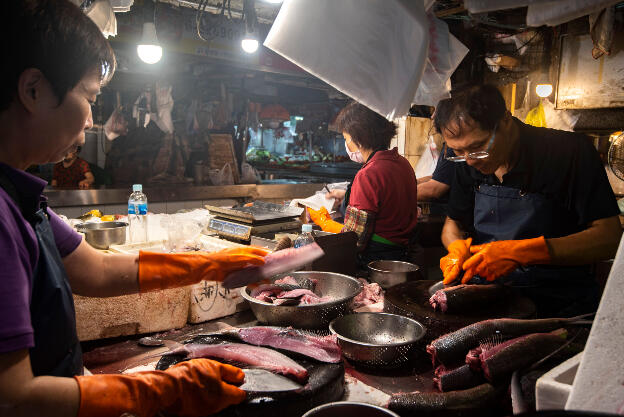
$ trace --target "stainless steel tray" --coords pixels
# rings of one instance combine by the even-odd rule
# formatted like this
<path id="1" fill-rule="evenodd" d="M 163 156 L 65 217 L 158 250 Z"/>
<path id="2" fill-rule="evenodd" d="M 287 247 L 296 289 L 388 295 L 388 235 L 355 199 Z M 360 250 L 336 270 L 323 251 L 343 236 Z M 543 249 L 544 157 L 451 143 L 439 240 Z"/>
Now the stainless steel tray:
<path id="1" fill-rule="evenodd" d="M 252 206 L 246 207 L 225 208 L 208 205 L 204 205 L 211 213 L 217 216 L 240 221 L 246 223 L 250 223 L 263 222 L 294 217 L 299 216 L 304 209 L 300 207 L 293 207 L 259 201 L 255 201 Z"/>

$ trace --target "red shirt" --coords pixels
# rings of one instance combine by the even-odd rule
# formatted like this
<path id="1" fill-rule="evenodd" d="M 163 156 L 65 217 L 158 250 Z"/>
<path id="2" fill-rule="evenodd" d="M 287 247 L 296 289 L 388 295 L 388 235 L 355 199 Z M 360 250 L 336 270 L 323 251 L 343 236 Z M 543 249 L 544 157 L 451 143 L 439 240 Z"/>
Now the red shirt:
<path id="1" fill-rule="evenodd" d="M 378 151 L 360 170 L 356 175 L 352 185 L 349 204 L 357 209 L 375 213 L 376 217 L 374 233 L 395 243 L 403 245 L 407 244 L 417 224 L 417 183 L 414 171 L 407 159 L 398 154 L 397 148 L 385 151 Z"/>
<path id="2" fill-rule="evenodd" d="M 67 168 L 63 167 L 63 162 L 56 163 L 53 168 L 53 180 L 57 181 L 56 187 L 70 187 L 74 188 L 78 187 L 79 182 L 85 179 L 85 175 L 87 172 L 91 172 L 88 162 L 80 158 L 77 158 L 72 165 Z"/>

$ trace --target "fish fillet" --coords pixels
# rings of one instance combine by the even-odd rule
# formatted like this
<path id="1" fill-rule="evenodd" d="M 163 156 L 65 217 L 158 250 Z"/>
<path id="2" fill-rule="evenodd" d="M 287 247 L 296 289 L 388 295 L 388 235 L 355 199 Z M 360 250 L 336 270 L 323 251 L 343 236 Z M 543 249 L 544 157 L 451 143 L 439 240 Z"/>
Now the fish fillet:
<path id="1" fill-rule="evenodd" d="M 168 353 L 169 355 L 176 354 L 186 354 L 186 359 L 203 358 L 215 358 L 244 364 L 267 370 L 287 376 L 292 377 L 298 381 L 305 382 L 308 375 L 307 370 L 296 362 L 285 355 L 271 349 L 238 343 L 208 344 L 204 344 L 188 343 Z"/>
<path id="2" fill-rule="evenodd" d="M 265 258 L 265 264 L 261 266 L 250 266 L 240 270 L 230 273 L 224 280 L 222 284 L 224 288 L 233 288 L 242 287 L 251 283 L 282 273 L 298 269 L 309 263 L 323 256 L 324 252 L 317 243 L 313 243 L 297 248 L 289 248 L 268 254 Z"/>
<path id="3" fill-rule="evenodd" d="M 341 361 L 341 350 L 339 346 L 335 335 L 322 337 L 315 336 L 290 328 L 285 328 L 265 326 L 252 327 L 239 329 L 234 330 L 235 336 L 247 343 L 255 345 L 265 346 L 295 352 L 326 363 L 336 363 Z"/>

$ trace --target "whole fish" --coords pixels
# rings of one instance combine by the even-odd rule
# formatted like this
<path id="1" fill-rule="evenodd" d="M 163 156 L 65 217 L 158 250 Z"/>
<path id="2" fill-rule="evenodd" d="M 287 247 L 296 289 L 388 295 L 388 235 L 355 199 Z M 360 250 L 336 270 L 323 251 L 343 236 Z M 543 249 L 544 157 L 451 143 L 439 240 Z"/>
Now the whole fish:
<path id="1" fill-rule="evenodd" d="M 280 349 L 297 353 L 327 363 L 337 363 L 341 361 L 341 350 L 337 342 L 337 336 L 333 335 L 321 337 L 290 328 L 266 326 L 257 326 L 245 328 L 234 328 L 223 331 L 219 333 L 237 338 L 242 341 L 253 345 L 264 346 Z"/>
<path id="2" fill-rule="evenodd" d="M 203 358 L 215 358 L 251 366 L 291 377 L 300 382 L 305 382 L 308 376 L 307 369 L 285 355 L 274 350 L 262 347 L 245 344 L 237 343 L 205 344 L 193 343 L 187 343 L 165 354 L 166 355 L 177 355 L 182 354 L 186 355 L 186 359 Z"/>
<path id="3" fill-rule="evenodd" d="M 440 363 L 449 366 L 465 362 L 466 352 L 478 346 L 481 342 L 498 333 L 508 337 L 512 337 L 535 333 L 549 332 L 575 323 L 587 323 L 581 319 L 587 317 L 586 315 L 569 318 L 556 318 L 531 320 L 515 319 L 492 319 L 478 322 L 442 336 L 431 342 L 426 349 L 431 356 L 434 365 Z"/>
<path id="4" fill-rule="evenodd" d="M 482 374 L 471 369 L 469 365 L 465 364 L 456 368 L 450 369 L 447 368 L 443 365 L 438 366 L 435 370 L 435 376 L 433 380 L 439 391 L 444 392 L 467 389 L 480 385 L 486 382 Z"/>
<path id="5" fill-rule="evenodd" d="M 513 371 L 518 370 L 530 365 L 546 356 L 565 344 L 567 332 L 563 328 L 555 331 L 547 333 L 535 333 L 523 336 L 506 341 L 489 349 L 481 349 L 479 356 L 480 366 L 486 379 L 491 382 L 499 380 L 504 377 L 508 377 Z"/>
<path id="6" fill-rule="evenodd" d="M 396 412 L 402 416 L 433 416 L 437 417 L 462 415 L 471 414 L 483 416 L 487 415 L 487 411 L 496 400 L 502 390 L 488 383 L 484 383 L 476 387 L 464 390 L 453 391 L 441 393 L 428 393 L 418 392 L 395 394 L 392 395 L 388 405 L 389 409 Z"/>
<path id="7" fill-rule="evenodd" d="M 433 309 L 451 313 L 469 313 L 475 311 L 479 311 L 489 307 L 493 304 L 503 302 L 509 294 L 509 288 L 497 284 L 483 285 L 467 285 L 463 284 L 438 290 L 430 297 L 429 302 Z"/>
<path id="8" fill-rule="evenodd" d="M 297 248 L 290 248 L 271 253 L 264 257 L 265 264 L 261 266 L 250 266 L 231 273 L 226 276 L 222 284 L 224 288 L 236 288 L 268 278 L 278 274 L 294 270 L 314 261 L 324 255 L 324 252 L 317 243 L 313 243 Z"/>

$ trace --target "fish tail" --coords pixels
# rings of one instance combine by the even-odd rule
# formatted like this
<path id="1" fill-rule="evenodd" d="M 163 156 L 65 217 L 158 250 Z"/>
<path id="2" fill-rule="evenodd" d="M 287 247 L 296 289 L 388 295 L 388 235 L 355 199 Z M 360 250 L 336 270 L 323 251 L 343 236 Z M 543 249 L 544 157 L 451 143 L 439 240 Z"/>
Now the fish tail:
<path id="1" fill-rule="evenodd" d="M 583 320 L 596 315 L 596 312 L 590 312 L 592 313 L 588 313 L 568 318 L 564 320 L 570 324 L 585 324 L 592 323 L 594 319 L 590 320 Z"/>

